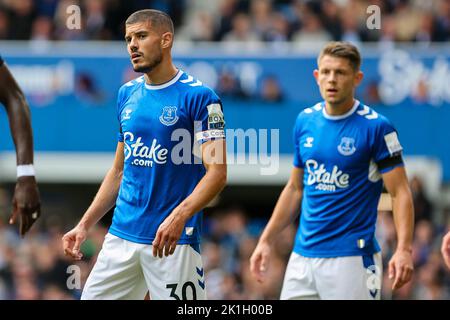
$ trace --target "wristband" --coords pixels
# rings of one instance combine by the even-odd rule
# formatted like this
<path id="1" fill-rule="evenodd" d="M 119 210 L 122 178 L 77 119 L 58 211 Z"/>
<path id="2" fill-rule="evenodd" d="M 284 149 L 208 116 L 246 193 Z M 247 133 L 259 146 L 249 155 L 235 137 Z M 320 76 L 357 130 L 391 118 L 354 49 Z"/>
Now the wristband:
<path id="1" fill-rule="evenodd" d="M 17 168 L 17 178 L 21 177 L 22 176 L 35 176 L 35 170 L 33 164 L 29 164 L 27 165 L 18 165 Z"/>

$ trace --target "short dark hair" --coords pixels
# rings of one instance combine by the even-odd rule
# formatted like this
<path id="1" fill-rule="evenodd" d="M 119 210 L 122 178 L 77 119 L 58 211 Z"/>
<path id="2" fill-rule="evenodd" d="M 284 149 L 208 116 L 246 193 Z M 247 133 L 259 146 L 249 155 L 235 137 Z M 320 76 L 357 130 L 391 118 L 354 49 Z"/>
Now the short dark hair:
<path id="1" fill-rule="evenodd" d="M 361 56 L 357 47 L 350 43 L 346 42 L 330 42 L 322 49 L 318 57 L 318 64 L 322 57 L 326 55 L 347 59 L 350 63 L 352 67 L 355 71 L 359 71 L 361 64 Z"/>
<path id="2" fill-rule="evenodd" d="M 140 10 L 133 13 L 128 17 L 125 23 L 126 25 L 138 23 L 143 22 L 150 22 L 152 27 L 157 28 L 161 31 L 174 33 L 174 26 L 172 20 L 169 15 L 164 12 L 158 10 L 150 9 L 143 9 L 145 10 Z"/>

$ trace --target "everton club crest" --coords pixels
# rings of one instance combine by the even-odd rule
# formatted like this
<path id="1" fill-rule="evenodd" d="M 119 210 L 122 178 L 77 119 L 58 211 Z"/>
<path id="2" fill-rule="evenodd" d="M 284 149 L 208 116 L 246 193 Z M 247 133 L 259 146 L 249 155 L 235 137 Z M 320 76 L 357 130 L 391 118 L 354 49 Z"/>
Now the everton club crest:
<path id="1" fill-rule="evenodd" d="M 176 113 L 177 109 L 177 107 L 173 106 L 165 106 L 162 111 L 162 113 L 159 119 L 161 123 L 167 126 L 170 126 L 174 124 L 178 121 L 179 118 Z"/>
<path id="2" fill-rule="evenodd" d="M 353 154 L 356 150 L 355 144 L 355 140 L 352 138 L 347 137 L 343 137 L 341 140 L 341 142 L 338 146 L 337 148 L 339 152 L 340 153 L 345 156 L 349 156 Z"/>

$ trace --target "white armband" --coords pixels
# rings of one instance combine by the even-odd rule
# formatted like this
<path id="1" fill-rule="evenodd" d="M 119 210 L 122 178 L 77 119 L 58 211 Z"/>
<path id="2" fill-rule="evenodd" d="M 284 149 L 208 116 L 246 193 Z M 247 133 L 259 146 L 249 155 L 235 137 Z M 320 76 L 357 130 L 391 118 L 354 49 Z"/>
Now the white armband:
<path id="1" fill-rule="evenodd" d="M 35 176 L 35 170 L 33 164 L 29 164 L 27 165 L 18 165 L 17 168 L 17 178 L 21 177 L 22 176 Z"/>

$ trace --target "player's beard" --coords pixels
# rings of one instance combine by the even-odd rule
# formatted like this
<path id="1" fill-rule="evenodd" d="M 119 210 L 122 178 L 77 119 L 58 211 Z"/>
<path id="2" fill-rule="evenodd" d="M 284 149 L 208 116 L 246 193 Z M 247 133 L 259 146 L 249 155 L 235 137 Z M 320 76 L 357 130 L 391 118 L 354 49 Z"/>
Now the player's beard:
<path id="1" fill-rule="evenodd" d="M 148 73 L 155 69 L 162 61 L 162 52 L 159 52 L 153 59 L 146 64 L 145 65 L 135 66 L 133 68 L 135 72 Z"/>

